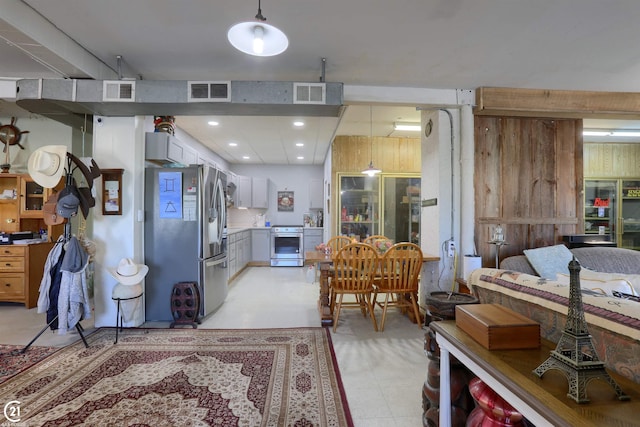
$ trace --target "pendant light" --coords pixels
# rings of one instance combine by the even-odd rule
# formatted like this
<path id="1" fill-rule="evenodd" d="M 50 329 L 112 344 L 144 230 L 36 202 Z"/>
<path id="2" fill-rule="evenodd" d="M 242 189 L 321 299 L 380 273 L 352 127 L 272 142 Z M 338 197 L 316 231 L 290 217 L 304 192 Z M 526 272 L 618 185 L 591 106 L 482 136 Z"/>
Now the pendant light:
<path id="1" fill-rule="evenodd" d="M 370 154 L 371 152 L 370 163 L 366 169 L 362 170 L 362 174 L 370 175 L 371 177 L 377 174 L 383 172 L 379 169 L 373 166 L 373 139 L 372 128 L 373 124 L 372 113 L 372 106 L 370 106 L 370 133 L 369 137 L 370 143 Z"/>
<path id="2" fill-rule="evenodd" d="M 281 30 L 274 26 L 265 23 L 266 19 L 262 14 L 260 0 L 258 0 L 258 12 L 255 17 L 255 21 L 242 22 L 234 25 L 229 29 L 227 34 L 229 42 L 237 49 L 250 55 L 259 56 L 275 56 L 285 51 L 289 44 L 287 36 Z"/>

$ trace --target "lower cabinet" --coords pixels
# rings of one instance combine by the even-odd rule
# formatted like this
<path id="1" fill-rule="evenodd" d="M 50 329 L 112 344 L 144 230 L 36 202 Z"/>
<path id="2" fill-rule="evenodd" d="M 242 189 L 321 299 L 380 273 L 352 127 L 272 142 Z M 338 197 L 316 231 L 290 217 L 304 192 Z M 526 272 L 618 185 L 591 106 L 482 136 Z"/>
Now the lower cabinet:
<path id="1" fill-rule="evenodd" d="M 316 228 L 310 227 L 312 228 L 304 228 L 304 252 L 316 250 L 315 249 L 316 246 L 323 242 L 323 228 Z"/>
<path id="2" fill-rule="evenodd" d="M 252 246 L 251 237 L 251 230 L 244 230 L 239 232 L 228 234 L 228 247 L 229 281 L 233 280 L 234 277 L 244 269 L 251 259 L 251 244 Z"/>
<path id="3" fill-rule="evenodd" d="M 251 232 L 251 261 L 256 264 L 269 263 L 270 261 L 270 229 L 252 229 Z"/>
<path id="4" fill-rule="evenodd" d="M 23 303 L 27 309 L 36 307 L 39 294 L 39 289 L 43 274 L 45 261 L 54 243 L 44 243 L 25 245 L 4 245 L 0 246 L 0 301 L 7 302 L 14 302 Z"/>

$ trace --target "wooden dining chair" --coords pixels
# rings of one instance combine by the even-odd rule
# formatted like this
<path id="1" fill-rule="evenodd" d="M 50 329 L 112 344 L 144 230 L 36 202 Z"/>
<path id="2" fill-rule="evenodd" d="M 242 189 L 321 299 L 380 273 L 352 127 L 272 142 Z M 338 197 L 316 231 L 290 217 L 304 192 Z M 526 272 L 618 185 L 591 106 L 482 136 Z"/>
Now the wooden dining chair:
<path id="1" fill-rule="evenodd" d="M 376 332 L 378 328 L 373 309 L 372 297 L 373 287 L 373 280 L 377 270 L 379 258 L 374 248 L 363 243 L 351 243 L 340 250 L 334 258 L 334 274 L 330 281 L 330 303 L 333 315 L 333 332 L 337 330 L 340 313 L 343 307 L 360 308 L 364 316 L 369 314 Z M 344 295 L 353 295 L 356 301 L 343 301 Z"/>
<path id="2" fill-rule="evenodd" d="M 379 272 L 374 284 L 373 303 L 383 309 L 379 331 L 383 331 L 388 307 L 393 306 L 399 307 L 404 310 L 411 309 L 419 327 L 422 327 L 418 305 L 418 297 L 419 277 L 423 261 L 423 253 L 418 245 L 410 242 L 401 242 L 393 245 L 380 259 Z M 378 295 L 385 294 L 384 301 L 378 301 Z"/>
<path id="3" fill-rule="evenodd" d="M 331 257 L 334 258 L 341 249 L 346 246 L 352 243 L 351 238 L 341 235 L 337 235 L 329 239 L 326 246 L 330 248 L 331 253 Z"/>

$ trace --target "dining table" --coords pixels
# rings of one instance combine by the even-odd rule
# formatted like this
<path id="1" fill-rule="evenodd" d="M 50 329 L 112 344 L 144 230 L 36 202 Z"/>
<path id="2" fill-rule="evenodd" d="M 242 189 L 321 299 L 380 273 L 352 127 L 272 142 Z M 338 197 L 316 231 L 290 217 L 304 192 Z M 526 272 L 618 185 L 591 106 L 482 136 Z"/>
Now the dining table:
<path id="1" fill-rule="evenodd" d="M 305 265 L 316 265 L 320 271 L 319 284 L 319 290 L 318 309 L 320 316 L 322 326 L 333 326 L 333 315 L 330 304 L 329 280 L 332 269 L 333 260 L 331 254 L 319 250 L 305 251 Z M 423 262 L 438 261 L 441 259 L 437 256 L 423 254 Z"/>

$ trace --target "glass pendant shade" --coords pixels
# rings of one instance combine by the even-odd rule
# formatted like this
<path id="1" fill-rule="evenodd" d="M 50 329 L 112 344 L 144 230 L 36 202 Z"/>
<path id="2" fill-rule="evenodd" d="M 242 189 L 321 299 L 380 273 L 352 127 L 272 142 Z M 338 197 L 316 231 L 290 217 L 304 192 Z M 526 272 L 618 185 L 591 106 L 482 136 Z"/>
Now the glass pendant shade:
<path id="1" fill-rule="evenodd" d="M 275 56 L 285 51 L 288 47 L 289 42 L 287 36 L 278 28 L 260 21 L 250 21 L 236 24 L 229 29 L 227 34 L 229 42 L 237 49 L 250 55 L 259 56 Z"/>

